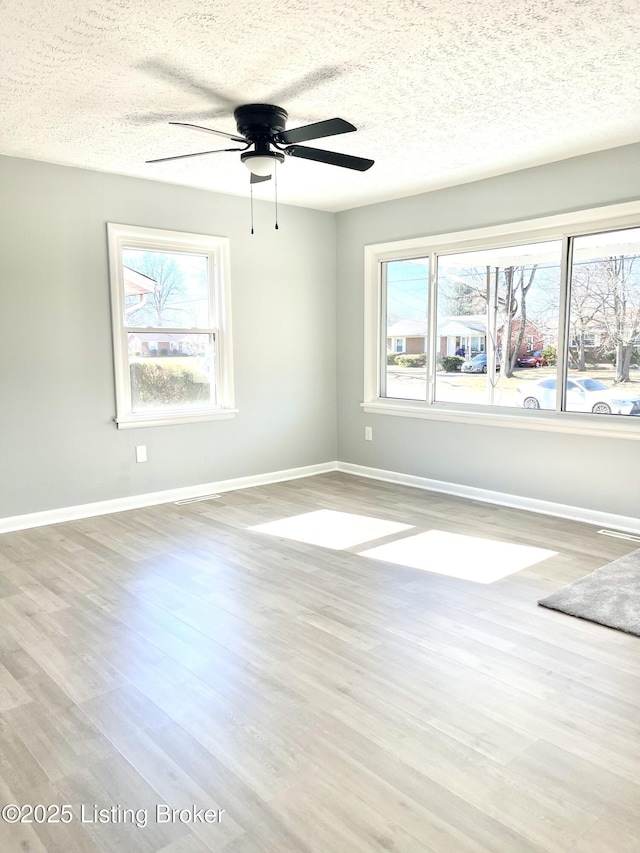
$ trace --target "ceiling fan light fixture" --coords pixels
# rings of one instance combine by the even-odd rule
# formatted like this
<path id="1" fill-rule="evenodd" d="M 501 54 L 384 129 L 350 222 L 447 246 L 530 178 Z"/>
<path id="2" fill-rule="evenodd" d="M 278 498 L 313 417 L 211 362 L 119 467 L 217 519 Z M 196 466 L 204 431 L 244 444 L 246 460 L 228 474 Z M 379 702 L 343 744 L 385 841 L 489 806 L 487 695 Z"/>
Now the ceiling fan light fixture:
<path id="1" fill-rule="evenodd" d="M 271 152 L 267 153 L 259 152 L 245 152 L 241 154 L 241 160 L 253 174 L 262 177 L 272 176 L 276 162 L 284 163 L 284 154 L 277 152 Z"/>

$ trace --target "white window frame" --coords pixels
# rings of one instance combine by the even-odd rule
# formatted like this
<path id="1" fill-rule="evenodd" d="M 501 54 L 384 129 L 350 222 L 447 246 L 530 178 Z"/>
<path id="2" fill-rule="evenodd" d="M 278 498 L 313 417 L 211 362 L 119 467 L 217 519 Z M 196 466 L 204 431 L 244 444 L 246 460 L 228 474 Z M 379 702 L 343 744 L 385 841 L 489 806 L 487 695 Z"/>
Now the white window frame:
<path id="1" fill-rule="evenodd" d="M 435 372 L 437 319 L 435 310 L 437 278 L 436 259 L 438 254 L 453 253 L 554 239 L 562 241 L 560 317 L 569 317 L 566 309 L 569 240 L 580 235 L 628 227 L 640 227 L 640 200 L 496 226 L 364 246 L 364 394 L 361 406 L 367 413 L 523 429 L 594 435 L 640 440 L 639 418 L 622 418 L 561 411 L 564 393 L 558 394 L 557 411 L 521 411 L 512 408 L 436 401 L 433 380 Z M 384 313 L 383 264 L 387 261 L 429 258 L 427 401 L 400 400 L 381 396 L 386 374 L 386 334 Z M 564 359 L 558 358 L 557 387 L 564 389 L 567 367 Z M 568 328 L 558 328 L 558 352 L 564 352 Z"/>
<path id="2" fill-rule="evenodd" d="M 111 223 L 107 223 L 116 397 L 116 425 L 120 429 L 177 424 L 233 418 L 237 412 L 234 403 L 230 286 L 229 273 L 229 238 Z M 186 409 L 180 410 L 133 413 L 131 403 L 131 390 L 127 336 L 129 331 L 148 332 L 146 327 L 127 327 L 124 321 L 124 298 L 123 252 L 124 248 L 138 248 L 153 251 L 170 251 L 206 255 L 208 259 L 208 276 L 210 313 L 213 321 L 209 328 L 162 329 L 168 333 L 212 333 L 215 343 L 215 367 L 216 405 L 195 411 Z"/>

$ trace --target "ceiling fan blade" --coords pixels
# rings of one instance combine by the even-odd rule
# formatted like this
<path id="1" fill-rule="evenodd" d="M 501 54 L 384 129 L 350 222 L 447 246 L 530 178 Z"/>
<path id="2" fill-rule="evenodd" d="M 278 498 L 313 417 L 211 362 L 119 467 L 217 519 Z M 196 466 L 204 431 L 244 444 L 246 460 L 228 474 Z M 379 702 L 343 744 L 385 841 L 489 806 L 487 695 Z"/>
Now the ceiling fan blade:
<path id="1" fill-rule="evenodd" d="M 189 123 L 173 121 L 170 121 L 169 124 L 178 126 L 182 126 L 194 129 L 230 139 L 234 141 L 247 143 L 248 140 L 238 135 L 212 129 Z"/>
<path id="2" fill-rule="evenodd" d="M 155 112 L 151 111 L 144 113 L 132 113 L 127 115 L 126 119 L 133 124 L 142 126 L 150 124 L 171 122 L 175 120 L 177 114 L 174 110 L 170 112 Z M 208 120 L 228 115 L 229 111 L 225 108 L 217 109 L 202 109 L 198 111 L 184 112 L 180 112 L 180 118 L 186 122 L 191 119 Z"/>
<path id="3" fill-rule="evenodd" d="M 271 175 L 264 176 L 256 175 L 251 172 L 250 184 L 254 184 L 263 182 L 271 180 Z"/>
<path id="4" fill-rule="evenodd" d="M 285 150 L 285 154 L 292 156 L 360 171 L 366 171 L 374 165 L 374 161 L 369 159 L 357 157 L 336 152 L 304 146 L 296 145 L 290 145 Z"/>
<path id="5" fill-rule="evenodd" d="M 281 89 L 276 92 L 270 92 L 268 102 L 271 103 L 280 103 L 287 102 L 298 96 L 302 93 L 336 77 L 341 73 L 341 69 L 337 66 L 325 66 L 309 72 L 300 79 Z"/>
<path id="6" fill-rule="evenodd" d="M 314 139 L 356 131 L 357 129 L 354 125 L 340 118 L 334 118 L 280 132 L 276 137 L 277 141 L 287 144 L 302 142 Z"/>
<path id="7" fill-rule="evenodd" d="M 190 74 L 162 59 L 156 58 L 142 61 L 135 66 L 149 73 L 161 81 L 173 83 L 180 86 L 186 91 L 207 97 L 223 104 L 229 109 L 236 105 L 236 101 L 224 92 L 202 83 L 196 79 Z"/>
<path id="8" fill-rule="evenodd" d="M 216 149 L 208 151 L 198 152 L 187 154 L 153 159 L 145 161 L 147 163 L 155 163 L 188 158 L 200 156 L 215 153 L 219 153 L 233 151 L 241 151 L 246 150 L 241 148 L 231 148 L 229 149 Z"/>

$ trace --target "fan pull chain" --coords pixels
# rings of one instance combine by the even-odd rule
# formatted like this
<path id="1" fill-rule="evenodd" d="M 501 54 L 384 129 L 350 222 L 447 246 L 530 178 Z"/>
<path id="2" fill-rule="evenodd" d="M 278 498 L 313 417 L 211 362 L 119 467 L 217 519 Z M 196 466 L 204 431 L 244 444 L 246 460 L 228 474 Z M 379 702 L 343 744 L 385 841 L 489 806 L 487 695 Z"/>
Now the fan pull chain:
<path id="1" fill-rule="evenodd" d="M 277 158 L 274 162 L 274 179 L 275 201 L 275 230 L 279 230 L 278 221 L 278 190 L 277 181 L 278 163 Z"/>
<path id="2" fill-rule="evenodd" d="M 250 224 L 251 228 L 250 232 L 252 236 L 254 234 L 253 217 L 253 186 L 254 185 L 250 184 Z"/>

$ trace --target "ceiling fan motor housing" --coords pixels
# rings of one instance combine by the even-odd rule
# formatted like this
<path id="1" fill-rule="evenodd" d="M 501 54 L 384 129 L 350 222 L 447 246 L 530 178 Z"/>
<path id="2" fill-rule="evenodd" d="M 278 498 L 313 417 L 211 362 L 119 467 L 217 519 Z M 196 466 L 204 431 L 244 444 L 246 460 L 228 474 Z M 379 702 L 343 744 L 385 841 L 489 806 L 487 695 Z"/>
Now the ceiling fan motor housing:
<path id="1" fill-rule="evenodd" d="M 235 109 L 234 114 L 239 134 L 252 142 L 271 141 L 281 132 L 285 131 L 288 113 L 280 107 L 266 104 L 250 104 L 241 106 Z"/>

